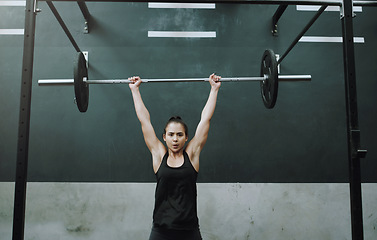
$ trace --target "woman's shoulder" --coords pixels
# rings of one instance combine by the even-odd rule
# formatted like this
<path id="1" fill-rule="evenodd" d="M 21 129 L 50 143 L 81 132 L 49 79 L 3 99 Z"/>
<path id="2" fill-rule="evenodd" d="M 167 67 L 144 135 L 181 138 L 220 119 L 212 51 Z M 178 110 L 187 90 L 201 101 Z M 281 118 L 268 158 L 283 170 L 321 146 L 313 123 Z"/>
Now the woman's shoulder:
<path id="1" fill-rule="evenodd" d="M 195 155 L 194 153 L 190 152 L 189 152 L 185 150 L 184 153 L 185 159 L 187 159 L 191 164 L 197 173 L 199 170 L 199 155 Z"/>

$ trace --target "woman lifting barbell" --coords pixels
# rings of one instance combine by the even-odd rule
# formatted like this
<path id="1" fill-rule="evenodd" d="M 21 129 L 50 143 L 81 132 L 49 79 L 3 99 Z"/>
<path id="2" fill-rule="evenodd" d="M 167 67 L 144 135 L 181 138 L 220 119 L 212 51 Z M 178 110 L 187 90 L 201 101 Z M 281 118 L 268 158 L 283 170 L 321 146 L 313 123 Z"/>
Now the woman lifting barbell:
<path id="1" fill-rule="evenodd" d="M 143 102 L 139 89 L 141 82 L 140 77 L 133 77 L 128 79 L 132 82 L 129 85 L 132 95 L 137 116 L 140 121 L 145 142 L 152 155 L 153 168 L 157 179 L 153 217 L 153 225 L 149 240 L 167 240 L 171 239 L 190 240 L 198 240 L 202 239 L 200 233 L 197 212 L 197 193 L 196 182 L 199 169 L 199 156 L 207 140 L 211 119 L 215 109 L 220 82 L 221 77 L 213 74 L 208 78 L 211 88 L 207 102 L 202 111 L 201 118 L 196 130 L 195 135 L 187 145 L 188 135 L 187 127 L 180 117 L 174 117 L 170 118 L 165 127 L 163 136 L 166 146 L 158 139 L 150 120 L 150 115 Z"/>

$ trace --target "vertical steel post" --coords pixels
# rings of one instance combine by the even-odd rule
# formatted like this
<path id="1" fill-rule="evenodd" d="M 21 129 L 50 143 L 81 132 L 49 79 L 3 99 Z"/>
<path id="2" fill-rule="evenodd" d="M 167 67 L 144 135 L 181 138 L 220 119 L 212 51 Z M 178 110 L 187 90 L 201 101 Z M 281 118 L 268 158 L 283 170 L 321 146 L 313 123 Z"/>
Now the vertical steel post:
<path id="1" fill-rule="evenodd" d="M 18 135 L 17 156 L 15 187 L 14 207 L 13 224 L 13 240 L 24 240 L 25 211 L 26 193 L 27 180 L 28 158 L 29 137 L 30 121 L 31 99 L 32 86 L 33 64 L 36 14 L 36 0 L 27 0 L 26 3 L 25 15 L 24 38 L 23 59 L 22 68 L 21 91 L 20 102 Z"/>
<path id="2" fill-rule="evenodd" d="M 362 203 L 361 180 L 360 158 L 365 157 L 366 151 L 364 150 L 360 150 L 360 133 L 358 119 L 357 97 L 356 84 L 355 61 L 354 49 L 353 16 L 353 4 L 352 0 L 343 0 L 342 11 L 343 11 L 342 22 L 343 48 L 344 69 L 345 75 L 346 114 L 347 118 L 347 131 L 348 147 L 349 169 L 350 202 L 351 210 L 352 238 L 354 240 L 363 240 L 363 224 Z"/>

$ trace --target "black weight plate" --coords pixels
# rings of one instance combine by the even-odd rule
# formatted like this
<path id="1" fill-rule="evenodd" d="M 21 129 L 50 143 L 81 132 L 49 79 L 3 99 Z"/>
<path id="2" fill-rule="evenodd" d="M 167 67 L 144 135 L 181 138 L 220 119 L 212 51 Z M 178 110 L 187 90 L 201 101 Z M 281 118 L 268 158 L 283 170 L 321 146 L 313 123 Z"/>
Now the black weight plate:
<path id="1" fill-rule="evenodd" d="M 262 77 L 266 75 L 267 76 L 267 80 L 263 81 L 261 81 L 261 93 L 264 104 L 266 108 L 270 109 L 274 107 L 276 103 L 278 92 L 278 76 L 277 61 L 274 53 L 272 49 L 267 49 L 264 53 L 262 58 L 261 67 L 261 73 L 260 73 Z"/>
<path id="2" fill-rule="evenodd" d="M 86 112 L 88 107 L 89 95 L 89 88 L 88 84 L 83 81 L 84 76 L 87 80 L 88 78 L 88 72 L 85 58 L 82 52 L 79 52 L 78 55 L 77 61 L 74 66 L 74 86 L 76 102 L 78 108 L 80 112 Z"/>

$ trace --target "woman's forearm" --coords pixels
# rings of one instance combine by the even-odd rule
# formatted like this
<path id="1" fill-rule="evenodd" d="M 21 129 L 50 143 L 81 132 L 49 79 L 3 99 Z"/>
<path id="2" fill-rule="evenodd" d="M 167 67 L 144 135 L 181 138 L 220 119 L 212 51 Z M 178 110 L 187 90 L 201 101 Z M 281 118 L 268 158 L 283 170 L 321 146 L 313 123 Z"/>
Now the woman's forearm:
<path id="1" fill-rule="evenodd" d="M 137 89 L 132 89 L 131 91 L 134 103 L 135 110 L 138 118 L 141 123 L 142 123 L 145 121 L 149 121 L 150 119 L 150 115 L 142 99 L 141 94 L 138 87 Z"/>
<path id="2" fill-rule="evenodd" d="M 202 111 L 201 118 L 202 121 L 210 121 L 214 113 L 216 105 L 218 92 L 219 89 L 211 88 L 211 90 L 207 101 L 205 106 Z"/>

